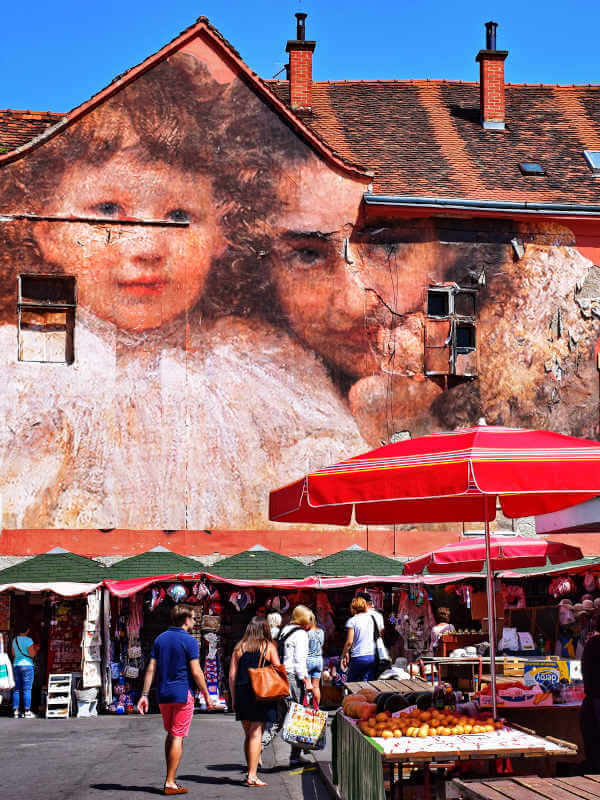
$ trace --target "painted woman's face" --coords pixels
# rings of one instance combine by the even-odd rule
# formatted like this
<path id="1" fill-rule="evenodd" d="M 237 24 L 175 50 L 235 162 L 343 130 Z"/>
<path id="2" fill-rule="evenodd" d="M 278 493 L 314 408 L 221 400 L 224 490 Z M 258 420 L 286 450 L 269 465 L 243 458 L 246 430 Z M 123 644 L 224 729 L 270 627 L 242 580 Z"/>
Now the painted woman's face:
<path id="1" fill-rule="evenodd" d="M 300 166 L 282 175 L 279 186 L 279 198 L 283 213 L 274 223 L 274 262 L 273 271 L 279 302 L 291 326 L 303 342 L 349 374 L 357 376 L 372 373 L 376 363 L 365 328 L 365 315 L 375 299 L 367 293 L 356 265 L 350 264 L 344 256 L 344 237 L 353 225 L 364 189 L 360 183 L 341 178 L 315 157 L 309 159 Z"/>
<path id="2" fill-rule="evenodd" d="M 36 224 L 35 236 L 45 260 L 60 265 L 65 273 L 77 276 L 78 304 L 122 329 L 133 331 L 157 328 L 189 310 L 199 299 L 213 258 L 224 252 L 225 244 L 209 180 L 203 176 L 186 174 L 161 162 L 143 163 L 133 159 L 124 151 L 101 166 L 76 164 L 65 173 L 50 210 L 50 214 L 115 220 L 115 224 L 45 222 Z M 189 222 L 188 227 L 117 223 L 126 218 L 167 222 Z"/>

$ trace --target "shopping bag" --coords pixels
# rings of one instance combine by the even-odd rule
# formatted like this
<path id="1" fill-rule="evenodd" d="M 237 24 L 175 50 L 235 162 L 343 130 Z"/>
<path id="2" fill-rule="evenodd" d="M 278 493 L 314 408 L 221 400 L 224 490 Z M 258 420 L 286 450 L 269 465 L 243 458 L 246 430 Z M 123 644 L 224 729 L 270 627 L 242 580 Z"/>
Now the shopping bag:
<path id="1" fill-rule="evenodd" d="M 292 702 L 284 720 L 281 733 L 283 740 L 292 745 L 301 747 L 305 749 L 321 749 L 321 740 L 324 736 L 327 720 L 327 712 L 319 710 L 318 707 L 311 707 Z"/>
<path id="2" fill-rule="evenodd" d="M 375 647 L 375 655 L 377 674 L 378 676 L 391 667 L 391 657 L 379 632 L 375 618 L 372 615 L 373 629 L 373 635 Z"/>
<path id="3" fill-rule="evenodd" d="M 7 653 L 0 653 L 0 690 L 11 690 L 15 685 L 11 663 Z"/>

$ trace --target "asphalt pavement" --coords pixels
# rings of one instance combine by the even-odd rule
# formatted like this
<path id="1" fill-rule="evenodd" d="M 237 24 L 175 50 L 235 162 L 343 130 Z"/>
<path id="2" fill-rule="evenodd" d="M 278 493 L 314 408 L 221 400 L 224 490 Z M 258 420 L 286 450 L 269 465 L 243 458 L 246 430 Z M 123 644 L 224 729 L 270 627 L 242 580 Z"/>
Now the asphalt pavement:
<path id="1" fill-rule="evenodd" d="M 160 716 L 154 715 L 143 717 L 136 715 L 121 717 L 107 715 L 96 718 L 37 720 L 0 718 L 0 752 L 2 756 L 1 784 L 3 797 L 19 797 L 25 800 L 121 800 L 162 794 L 164 778 L 164 733 Z M 289 769 L 289 747 L 279 739 L 265 749 L 261 777 L 269 784 L 268 788 L 256 790 L 245 786 L 241 726 L 231 714 L 195 714 L 177 779 L 189 789 L 188 798 L 235 800 L 255 793 L 267 800 L 329 800 L 330 796 L 313 761 L 301 769 Z"/>

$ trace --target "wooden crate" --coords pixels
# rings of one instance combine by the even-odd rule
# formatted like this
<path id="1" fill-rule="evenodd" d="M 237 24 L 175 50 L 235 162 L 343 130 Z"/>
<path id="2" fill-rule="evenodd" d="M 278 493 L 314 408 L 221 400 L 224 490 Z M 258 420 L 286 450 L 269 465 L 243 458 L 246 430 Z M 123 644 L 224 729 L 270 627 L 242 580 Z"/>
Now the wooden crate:
<path id="1" fill-rule="evenodd" d="M 520 659 L 516 658 L 512 659 L 505 658 L 504 663 L 504 677 L 522 678 L 524 675 L 524 661 Z"/>

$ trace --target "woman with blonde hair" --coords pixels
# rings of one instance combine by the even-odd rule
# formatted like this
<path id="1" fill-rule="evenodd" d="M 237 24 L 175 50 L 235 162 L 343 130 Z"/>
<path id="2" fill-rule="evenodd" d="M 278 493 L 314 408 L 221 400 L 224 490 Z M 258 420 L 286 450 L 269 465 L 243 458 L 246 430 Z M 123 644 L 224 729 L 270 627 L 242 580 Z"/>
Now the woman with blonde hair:
<path id="1" fill-rule="evenodd" d="M 376 676 L 376 647 L 375 643 L 377 634 L 375 619 L 368 612 L 368 605 L 365 599 L 357 596 L 352 601 L 350 605 L 351 618 L 346 622 L 347 636 L 342 653 L 341 666 L 343 670 L 348 669 L 348 682 L 375 680 Z"/>
<path id="2" fill-rule="evenodd" d="M 325 635 L 323 629 L 318 626 L 315 615 L 311 611 L 311 626 L 308 631 L 308 648 L 307 667 L 312 686 L 312 694 L 317 704 L 320 705 L 321 696 L 320 685 L 320 681 L 323 668 L 323 658 L 322 651 Z"/>
<path id="3" fill-rule="evenodd" d="M 246 782 L 248 786 L 255 787 L 268 786 L 265 782 L 258 778 L 257 773 L 262 747 L 262 735 L 266 723 L 274 723 L 278 715 L 277 702 L 258 700 L 255 695 L 250 680 L 249 669 L 258 667 L 261 659 L 267 664 L 280 665 L 280 661 L 277 648 L 272 639 L 269 625 L 266 620 L 254 617 L 248 625 L 243 636 L 234 649 L 229 674 L 229 683 L 232 705 L 235 710 L 237 720 L 241 722 L 245 733 L 244 752 L 248 768 Z"/>
<path id="4" fill-rule="evenodd" d="M 291 697 L 295 702 L 302 703 L 306 692 L 311 690 L 312 686 L 307 667 L 308 651 L 308 631 L 312 625 L 313 615 L 311 610 L 303 605 L 298 605 L 294 609 L 289 623 L 282 628 L 277 641 L 288 677 Z M 303 763 L 301 756 L 301 748 L 292 746 L 290 760 L 290 766 L 296 766 Z"/>

